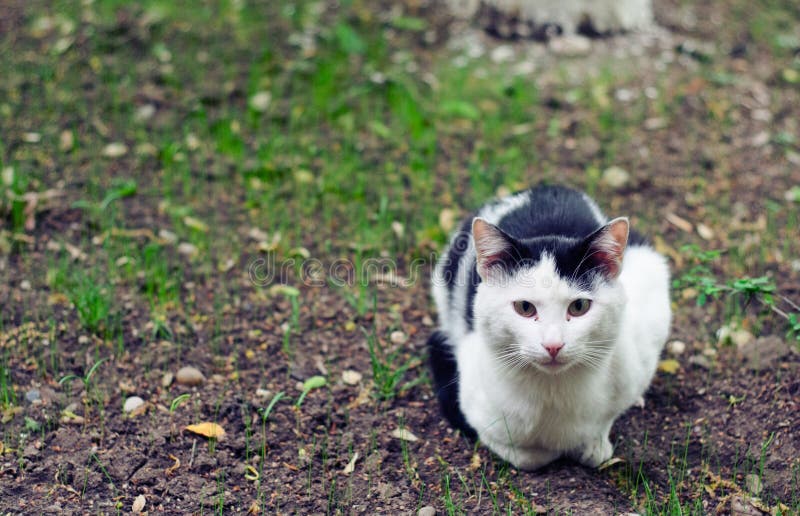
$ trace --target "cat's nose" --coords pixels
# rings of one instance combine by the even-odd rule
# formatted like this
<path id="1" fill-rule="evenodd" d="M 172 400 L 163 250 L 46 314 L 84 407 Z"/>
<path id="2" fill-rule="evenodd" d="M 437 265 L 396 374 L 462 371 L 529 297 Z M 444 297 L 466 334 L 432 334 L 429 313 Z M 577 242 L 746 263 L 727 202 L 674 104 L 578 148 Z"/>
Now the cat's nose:
<path id="1" fill-rule="evenodd" d="M 552 342 L 550 343 L 544 343 L 542 344 L 548 353 L 553 359 L 557 356 L 560 351 L 564 346 L 564 342 Z"/>

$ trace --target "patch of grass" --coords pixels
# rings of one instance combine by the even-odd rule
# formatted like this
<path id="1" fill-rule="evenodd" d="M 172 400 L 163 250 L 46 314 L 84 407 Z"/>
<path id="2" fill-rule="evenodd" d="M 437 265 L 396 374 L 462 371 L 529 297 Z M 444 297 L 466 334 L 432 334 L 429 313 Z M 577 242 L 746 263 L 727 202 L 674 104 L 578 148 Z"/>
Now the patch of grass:
<path id="1" fill-rule="evenodd" d="M 401 363 L 401 350 L 397 350 L 387 355 L 382 350 L 379 340 L 373 329 L 373 332 L 365 332 L 375 386 L 375 396 L 382 401 L 394 400 L 399 391 L 409 387 L 408 383 L 403 384 L 404 376 L 415 361 L 412 357 Z"/>
<path id="2" fill-rule="evenodd" d="M 743 317 L 743 308 L 754 302 L 759 303 L 764 309 L 784 319 L 786 336 L 795 340 L 800 344 L 800 307 L 791 299 L 778 293 L 774 280 L 767 276 L 752 277 L 746 276 L 721 281 L 712 268 L 712 263 L 720 258 L 722 251 L 715 250 L 707 251 L 692 245 L 682 247 L 682 252 L 690 257 L 693 263 L 685 272 L 673 280 L 673 288 L 677 290 L 692 289 L 696 291 L 696 302 L 701 307 L 711 301 L 725 298 L 728 317 Z"/>

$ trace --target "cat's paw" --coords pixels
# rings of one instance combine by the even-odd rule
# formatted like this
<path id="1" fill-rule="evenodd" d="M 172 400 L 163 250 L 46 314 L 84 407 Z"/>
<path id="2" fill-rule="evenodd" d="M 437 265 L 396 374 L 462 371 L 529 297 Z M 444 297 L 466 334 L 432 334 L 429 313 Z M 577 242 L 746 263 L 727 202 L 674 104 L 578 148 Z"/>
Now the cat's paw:
<path id="1" fill-rule="evenodd" d="M 604 437 L 593 440 L 583 449 L 578 460 L 583 464 L 593 468 L 597 467 L 612 457 L 613 453 L 613 447 L 608 437 Z"/>
<path id="2" fill-rule="evenodd" d="M 535 470 L 544 466 L 557 459 L 561 454 L 560 452 L 536 447 L 519 447 L 485 443 L 499 456 L 521 470 Z"/>

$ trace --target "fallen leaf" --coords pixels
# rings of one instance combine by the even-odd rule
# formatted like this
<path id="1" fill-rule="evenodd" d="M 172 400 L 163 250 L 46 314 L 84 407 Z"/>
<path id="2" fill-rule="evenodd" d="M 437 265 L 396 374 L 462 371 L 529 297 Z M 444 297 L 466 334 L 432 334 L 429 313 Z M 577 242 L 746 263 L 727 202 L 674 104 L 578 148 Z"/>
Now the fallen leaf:
<path id="1" fill-rule="evenodd" d="M 683 231 L 689 233 L 693 232 L 693 226 L 690 222 L 683 218 L 671 212 L 670 212 L 665 215 L 665 219 L 670 223 L 677 227 Z"/>
<path id="2" fill-rule="evenodd" d="M 416 436 L 405 427 L 401 427 L 392 431 L 391 436 L 398 439 L 410 442 L 416 442 L 420 439 Z"/>
<path id="3" fill-rule="evenodd" d="M 252 481 L 258 481 L 260 476 L 258 472 L 253 466 L 249 465 L 245 466 L 245 471 L 244 475 L 245 479 Z"/>
<path id="4" fill-rule="evenodd" d="M 358 452 L 355 452 L 353 456 L 343 470 L 344 475 L 348 475 L 354 471 L 355 465 L 356 462 L 359 457 L 359 456 Z"/>
<path id="5" fill-rule="evenodd" d="M 677 360 L 673 359 L 666 359 L 660 361 L 658 365 L 658 370 L 665 373 L 673 375 L 677 373 L 680 368 L 680 364 Z"/>
<path id="6" fill-rule="evenodd" d="M 202 221 L 194 217 L 188 216 L 183 217 L 183 223 L 188 227 L 195 230 L 199 231 L 203 233 L 207 233 L 209 229 L 208 225 Z"/>
<path id="7" fill-rule="evenodd" d="M 616 464 L 625 462 L 626 461 L 622 458 L 618 457 L 612 457 L 604 462 L 598 466 L 598 470 L 601 471 L 606 469 Z"/>
<path id="8" fill-rule="evenodd" d="M 469 469 L 473 471 L 476 471 L 480 469 L 481 465 L 481 460 L 480 455 L 476 452 L 474 452 L 471 458 L 470 463 Z"/>
<path id="9" fill-rule="evenodd" d="M 209 438 L 214 438 L 218 439 L 225 436 L 225 430 L 219 425 L 212 422 L 204 422 L 198 424 L 186 426 L 184 429 L 190 432 Z"/>
<path id="10" fill-rule="evenodd" d="M 303 383 L 303 391 L 308 391 L 325 386 L 327 382 L 326 378 L 322 376 L 317 375 L 309 378 Z"/>
<path id="11" fill-rule="evenodd" d="M 172 475 L 181 465 L 181 463 L 179 459 L 175 456 L 171 454 L 169 454 L 169 458 L 173 460 L 174 464 L 165 470 L 165 474 L 168 476 Z"/>

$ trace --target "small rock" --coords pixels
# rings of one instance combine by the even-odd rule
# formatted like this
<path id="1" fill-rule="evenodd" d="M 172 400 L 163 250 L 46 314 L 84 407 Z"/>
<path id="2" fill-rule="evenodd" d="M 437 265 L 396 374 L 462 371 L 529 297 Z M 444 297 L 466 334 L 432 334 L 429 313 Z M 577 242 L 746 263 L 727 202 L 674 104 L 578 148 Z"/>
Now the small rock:
<path id="1" fill-rule="evenodd" d="M 492 50 L 490 56 L 491 60 L 496 63 L 501 63 L 509 61 L 514 57 L 514 49 L 509 45 L 501 45 Z"/>
<path id="2" fill-rule="evenodd" d="M 268 389 L 258 388 L 255 393 L 257 397 L 264 398 L 268 398 L 272 396 L 272 392 Z"/>
<path id="3" fill-rule="evenodd" d="M 158 233 L 158 237 L 166 243 L 168 244 L 172 244 L 176 243 L 178 238 L 176 234 L 166 229 L 161 229 Z"/>
<path id="4" fill-rule="evenodd" d="M 249 102 L 249 107 L 253 110 L 259 112 L 265 112 L 271 103 L 272 97 L 271 93 L 267 91 L 260 91 L 250 97 Z"/>
<path id="5" fill-rule="evenodd" d="M 644 123 L 644 127 L 646 130 L 653 131 L 657 130 L 662 129 L 667 126 L 667 122 L 664 118 L 658 117 L 653 117 L 645 120 Z"/>
<path id="6" fill-rule="evenodd" d="M 82 345 L 85 345 L 89 343 L 90 341 L 89 337 L 85 335 L 80 335 L 78 338 L 78 343 Z"/>
<path id="7" fill-rule="evenodd" d="M 674 340 L 667 343 L 666 348 L 668 353 L 674 356 L 678 356 L 684 353 L 686 349 L 686 344 L 682 341 L 678 340 Z"/>
<path id="8" fill-rule="evenodd" d="M 171 372 L 166 372 L 162 377 L 161 381 L 161 385 L 163 388 L 167 388 L 171 385 L 174 380 L 174 374 Z"/>
<path id="9" fill-rule="evenodd" d="M 128 147 L 124 144 L 119 142 L 115 142 L 107 145 L 103 148 L 102 153 L 103 156 L 109 158 L 118 158 L 124 156 L 128 151 Z"/>
<path id="10" fill-rule="evenodd" d="M 152 104 L 146 104 L 137 108 L 133 118 L 138 122 L 146 121 L 150 119 L 155 115 L 156 111 L 156 107 Z"/>
<path id="11" fill-rule="evenodd" d="M 705 240 L 710 240 L 714 238 L 714 233 L 712 229 L 708 226 L 702 223 L 698 223 L 696 227 L 697 232 L 699 236 Z"/>
<path id="12" fill-rule="evenodd" d="M 418 512 L 417 511 L 417 516 L 434 516 L 436 515 L 436 511 L 434 507 L 430 506 L 427 506 L 420 508 Z"/>
<path id="13" fill-rule="evenodd" d="M 131 413 L 142 406 L 144 404 L 144 400 L 138 396 L 132 396 L 127 398 L 123 406 L 123 412 L 127 413 Z"/>
<path id="14" fill-rule="evenodd" d="M 739 348 L 743 347 L 754 340 L 755 338 L 751 333 L 744 329 L 736 328 L 727 325 L 720 328 L 717 332 L 718 344 L 732 344 Z"/>
<path id="15" fill-rule="evenodd" d="M 193 386 L 199 385 L 205 381 L 205 377 L 200 370 L 192 366 L 186 366 L 177 371 L 175 378 L 177 382 L 182 385 Z"/>
<path id="16" fill-rule="evenodd" d="M 63 152 L 67 152 L 73 149 L 74 145 L 74 136 L 72 132 L 68 130 L 64 130 L 60 133 L 59 140 L 59 149 Z"/>
<path id="17" fill-rule="evenodd" d="M 27 280 L 22 280 L 20 283 L 20 289 L 24 291 L 30 291 L 32 287 L 30 281 L 26 279 Z"/>
<path id="18" fill-rule="evenodd" d="M 711 363 L 707 357 L 703 355 L 695 355 L 690 357 L 688 361 L 691 364 L 702 368 L 707 370 L 711 368 Z"/>
<path id="19" fill-rule="evenodd" d="M 408 338 L 404 332 L 398 330 L 394 331 L 390 334 L 390 339 L 392 343 L 397 344 L 402 344 L 406 342 Z"/>
<path id="20" fill-rule="evenodd" d="M 745 478 L 745 485 L 747 489 L 751 494 L 755 495 L 759 495 L 763 488 L 762 482 L 758 475 L 754 474 L 748 474 Z"/>
<path id="21" fill-rule="evenodd" d="M 144 495 L 140 493 L 135 499 L 132 505 L 131 512 L 134 514 L 138 514 L 142 513 L 146 504 L 146 499 Z"/>
<path id="22" fill-rule="evenodd" d="M 601 181 L 612 188 L 620 188 L 626 185 L 630 179 L 630 174 L 625 170 L 616 166 L 612 166 L 603 171 L 602 177 Z"/>
<path id="23" fill-rule="evenodd" d="M 426 315 L 422 318 L 422 323 L 424 326 L 431 327 L 435 324 L 433 320 L 430 316 Z"/>
<path id="24" fill-rule="evenodd" d="M 356 385 L 360 382 L 362 378 L 362 374 L 357 371 L 353 370 L 346 370 L 342 372 L 342 379 L 345 384 L 350 385 Z"/>
<path id="25" fill-rule="evenodd" d="M 761 131 L 752 137 L 750 144 L 754 147 L 760 147 L 766 145 L 770 140 L 770 134 L 766 131 Z"/>
<path id="26" fill-rule="evenodd" d="M 28 402 L 33 403 L 41 402 L 41 395 L 39 390 L 37 389 L 30 389 L 32 390 L 28 390 L 25 394 L 25 398 Z"/>
<path id="27" fill-rule="evenodd" d="M 398 239 L 402 239 L 403 238 L 405 233 L 405 229 L 404 225 L 400 222 L 395 220 L 391 224 L 391 228 L 393 232 Z"/>
<path id="28" fill-rule="evenodd" d="M 756 370 L 766 368 L 774 365 L 782 359 L 792 353 L 792 349 L 781 337 L 774 335 L 768 335 L 749 341 L 745 344 L 738 347 L 738 352 L 748 367 Z"/>
<path id="29" fill-rule="evenodd" d="M 588 55 L 591 51 L 591 41 L 586 37 L 578 35 L 567 35 L 567 36 L 552 38 L 549 42 L 548 47 L 554 54 L 562 56 L 571 57 L 583 56 Z"/>
<path id="30" fill-rule="evenodd" d="M 761 516 L 762 512 L 742 498 L 743 497 L 737 495 L 732 498 L 730 502 L 730 514 L 733 516 Z"/>
<path id="31" fill-rule="evenodd" d="M 188 257 L 192 257 L 198 253 L 198 249 L 195 245 L 188 242 L 181 242 L 177 247 L 177 251 L 181 254 Z"/>
<path id="32" fill-rule="evenodd" d="M 27 132 L 23 134 L 23 141 L 27 143 L 39 143 L 41 140 L 41 133 L 35 132 Z"/>

